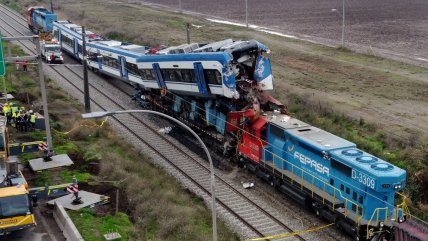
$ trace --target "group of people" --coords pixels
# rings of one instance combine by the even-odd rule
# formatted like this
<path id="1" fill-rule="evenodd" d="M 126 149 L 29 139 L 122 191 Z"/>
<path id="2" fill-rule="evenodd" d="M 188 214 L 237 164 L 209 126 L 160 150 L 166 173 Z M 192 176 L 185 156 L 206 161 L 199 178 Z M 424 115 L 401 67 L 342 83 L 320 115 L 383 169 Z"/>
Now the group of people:
<path id="1" fill-rule="evenodd" d="M 27 71 L 27 62 L 25 59 L 21 62 L 18 60 L 15 61 L 16 69 L 17 70 L 19 70 L 21 65 L 22 65 L 22 69 L 25 71 Z"/>
<path id="2" fill-rule="evenodd" d="M 28 131 L 30 129 L 34 131 L 37 118 L 37 114 L 32 111 L 33 110 L 25 111 L 25 107 L 19 107 L 14 103 L 6 103 L 3 107 L 3 115 L 7 117 L 7 124 L 11 124 L 14 123 L 16 128 L 21 131 L 24 132 Z"/>

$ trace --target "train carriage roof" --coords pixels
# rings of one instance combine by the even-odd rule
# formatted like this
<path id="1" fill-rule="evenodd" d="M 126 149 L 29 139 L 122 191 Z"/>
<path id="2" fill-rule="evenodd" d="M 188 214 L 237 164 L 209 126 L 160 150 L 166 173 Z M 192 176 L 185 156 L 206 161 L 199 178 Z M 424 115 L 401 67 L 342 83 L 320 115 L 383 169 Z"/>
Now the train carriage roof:
<path id="1" fill-rule="evenodd" d="M 137 63 L 152 62 L 163 62 L 184 61 L 215 61 L 220 62 L 223 66 L 227 64 L 232 60 L 232 56 L 228 53 L 224 52 L 205 52 L 203 53 L 195 53 L 179 54 L 157 55 L 150 55 L 142 56 L 137 59 Z"/>

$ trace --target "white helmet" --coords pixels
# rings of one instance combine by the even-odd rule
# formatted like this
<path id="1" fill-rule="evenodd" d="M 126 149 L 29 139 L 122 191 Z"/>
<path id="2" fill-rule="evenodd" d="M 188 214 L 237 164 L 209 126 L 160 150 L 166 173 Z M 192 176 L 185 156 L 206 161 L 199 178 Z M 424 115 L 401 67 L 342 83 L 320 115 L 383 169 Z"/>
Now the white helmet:
<path id="1" fill-rule="evenodd" d="M 33 112 L 33 110 L 29 110 L 29 113 L 32 114 Z"/>

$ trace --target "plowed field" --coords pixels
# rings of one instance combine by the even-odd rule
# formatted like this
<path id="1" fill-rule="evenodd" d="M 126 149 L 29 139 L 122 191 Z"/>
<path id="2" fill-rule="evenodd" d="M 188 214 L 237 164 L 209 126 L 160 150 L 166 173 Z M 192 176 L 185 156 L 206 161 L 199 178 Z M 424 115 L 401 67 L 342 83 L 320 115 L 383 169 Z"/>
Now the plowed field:
<path id="1" fill-rule="evenodd" d="M 368 49 L 372 48 L 396 52 L 408 55 L 413 59 L 428 59 L 428 0 L 410 0 L 406 1 L 400 0 L 345 0 L 345 37 L 346 43 L 354 47 L 363 46 Z M 265 0 L 261 1 L 253 0 L 248 0 L 249 20 L 251 24 L 273 28 L 281 32 L 303 36 L 307 35 L 316 40 L 325 43 L 338 45 L 341 41 L 342 27 L 342 0 Z M 182 0 L 182 9 L 242 22 L 245 22 L 245 0 L 236 1 L 224 0 Z M 178 8 L 178 0 L 143 0 L 149 2 L 165 5 L 174 8 Z"/>

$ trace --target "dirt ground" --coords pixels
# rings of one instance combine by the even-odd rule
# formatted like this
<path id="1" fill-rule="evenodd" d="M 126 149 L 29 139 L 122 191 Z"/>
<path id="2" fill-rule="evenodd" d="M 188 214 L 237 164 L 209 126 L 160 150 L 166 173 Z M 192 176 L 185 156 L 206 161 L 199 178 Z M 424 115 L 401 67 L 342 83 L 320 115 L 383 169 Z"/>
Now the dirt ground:
<path id="1" fill-rule="evenodd" d="M 345 0 L 345 42 L 394 51 L 428 59 L 428 41 L 426 37 L 428 33 L 428 1 L 422 0 L 412 0 L 408 1 L 394 0 L 385 1 L 381 0 Z M 248 0 L 248 12 L 250 24 L 272 28 L 281 32 L 301 36 L 312 36 L 320 41 L 338 45 L 341 41 L 342 21 L 342 0 L 307 0 L 303 1 L 295 0 L 264 0 L 262 5 L 260 1 Z M 245 1 L 236 1 L 220 0 L 214 1 L 188 0 L 182 0 L 182 9 L 242 22 L 245 22 Z M 178 0 L 141 0 L 139 1 L 161 4 L 178 9 Z"/>

